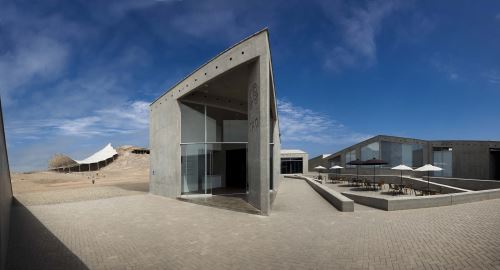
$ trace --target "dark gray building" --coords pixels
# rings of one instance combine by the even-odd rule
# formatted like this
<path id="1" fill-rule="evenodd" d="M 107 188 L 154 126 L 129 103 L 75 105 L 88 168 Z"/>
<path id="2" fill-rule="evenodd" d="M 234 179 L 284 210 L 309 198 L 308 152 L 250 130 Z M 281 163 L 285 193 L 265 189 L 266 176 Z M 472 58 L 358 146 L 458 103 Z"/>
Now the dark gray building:
<path id="1" fill-rule="evenodd" d="M 383 173 L 391 174 L 395 173 L 389 168 L 402 164 L 415 168 L 428 164 L 432 164 L 439 167 L 443 168 L 443 171 L 433 173 L 435 177 L 475 179 L 481 179 L 500 180 L 500 141 L 477 141 L 455 140 L 431 141 L 391 136 L 379 135 L 349 147 L 323 158 L 316 157 L 314 162 L 309 162 L 310 166 L 317 164 L 325 164 L 327 168 L 335 165 L 339 165 L 345 167 L 344 172 L 350 173 L 354 171 L 354 166 L 345 165 L 350 161 L 358 159 L 365 160 L 375 158 L 387 161 L 389 164 L 381 166 Z"/>

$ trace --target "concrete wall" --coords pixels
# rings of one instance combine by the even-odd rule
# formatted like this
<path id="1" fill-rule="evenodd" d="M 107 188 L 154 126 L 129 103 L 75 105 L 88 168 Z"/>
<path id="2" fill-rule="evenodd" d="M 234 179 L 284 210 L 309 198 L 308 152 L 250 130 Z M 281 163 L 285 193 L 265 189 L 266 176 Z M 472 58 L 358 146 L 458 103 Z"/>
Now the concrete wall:
<path id="1" fill-rule="evenodd" d="M 312 178 L 303 177 L 304 180 L 317 192 L 331 204 L 340 211 L 345 212 L 354 212 L 354 201 L 348 198 L 340 193 L 329 188 L 311 179 Z"/>
<path id="2" fill-rule="evenodd" d="M 432 151 L 432 147 L 448 147 L 452 148 L 452 178 L 478 179 L 482 179 L 484 180 L 491 179 L 490 158 L 490 148 L 500 148 L 500 142 L 490 141 L 433 141 L 429 143 L 429 151 Z M 432 153 L 430 158 L 432 162 Z"/>
<path id="3" fill-rule="evenodd" d="M 281 151 L 280 135 L 279 126 L 279 122 L 275 121 L 274 125 L 273 140 L 273 175 L 273 189 L 274 191 L 278 191 L 281 183 L 281 158 L 279 154 Z"/>
<path id="4" fill-rule="evenodd" d="M 500 188 L 500 181 L 496 180 L 488 180 L 470 179 L 454 178 L 434 177 L 430 177 L 430 181 L 437 183 L 456 187 L 465 189 L 474 190 L 479 190 L 496 189 Z M 427 175 L 422 178 L 427 179 Z"/>
<path id="5" fill-rule="evenodd" d="M 6 144 L 2 110 L 0 100 L 0 269 L 4 269 L 6 258 L 10 220 L 10 213 L 12 198 L 12 190 L 8 160 Z"/>
<path id="6" fill-rule="evenodd" d="M 268 215 L 270 208 L 270 199 L 269 195 L 270 179 L 270 139 L 269 135 L 270 123 L 269 100 L 269 77 L 268 60 L 262 55 L 251 67 L 248 94 L 248 153 L 247 157 L 248 171 L 248 202 L 260 210 L 264 215 Z"/>
<path id="7" fill-rule="evenodd" d="M 172 96 L 165 98 L 160 102 L 151 106 L 150 119 L 150 193 L 170 197 L 176 197 L 181 195 L 181 149 L 180 144 L 181 140 L 181 136 L 180 132 L 181 128 L 180 123 L 181 119 L 179 102 Z"/>
<path id="8" fill-rule="evenodd" d="M 304 173 L 311 172 L 316 172 L 316 170 L 314 168 L 318 166 L 322 166 L 326 168 L 330 168 L 328 158 L 324 158 L 323 155 L 321 155 L 312 158 L 308 160 L 308 170 L 306 171 L 304 171 Z"/>
<path id="9" fill-rule="evenodd" d="M 374 197 L 362 194 L 358 194 L 351 192 L 342 192 L 343 195 L 353 200 L 357 203 L 384 210 L 389 211 L 403 210 L 423 208 L 446 206 L 480 201 L 500 198 L 500 189 L 494 189 L 496 190 L 473 191 L 460 193 L 439 195 L 416 197 L 388 198 Z"/>
<path id="10" fill-rule="evenodd" d="M 248 107 L 244 104 L 245 111 L 248 115 L 248 140 L 247 165 L 248 197 L 251 204 L 261 210 L 262 214 L 268 215 L 270 208 L 270 177 L 272 173 L 277 187 L 279 187 L 279 162 L 275 161 L 272 172 L 270 157 L 271 128 L 278 130 L 274 130 L 274 150 L 278 154 L 280 148 L 279 133 L 279 123 L 275 109 L 276 128 L 272 126 L 271 112 L 276 102 L 273 88 L 270 50 L 267 29 L 255 34 L 223 52 L 196 70 L 151 104 L 150 121 L 150 147 L 151 151 L 150 186 L 151 193 L 170 197 L 177 197 L 181 195 L 181 117 L 179 99 L 184 98 L 190 93 L 205 86 L 211 81 L 231 70 L 244 65 L 248 67 L 247 85 L 248 93 Z M 225 104 L 225 108 L 237 106 Z M 212 100 L 209 102 L 224 102 Z"/>

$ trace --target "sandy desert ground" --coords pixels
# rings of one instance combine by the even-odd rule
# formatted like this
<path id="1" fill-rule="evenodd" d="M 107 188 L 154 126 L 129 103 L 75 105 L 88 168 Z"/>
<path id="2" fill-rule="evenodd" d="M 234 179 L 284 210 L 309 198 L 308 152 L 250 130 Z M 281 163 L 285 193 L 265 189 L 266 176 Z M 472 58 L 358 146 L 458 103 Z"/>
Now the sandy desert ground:
<path id="1" fill-rule="evenodd" d="M 14 194 L 22 194 L 26 193 L 50 191 L 71 189 L 110 186 L 126 188 L 131 187 L 136 190 L 147 192 L 149 188 L 149 155 L 145 154 L 133 154 L 129 152 L 125 152 L 120 154 L 118 158 L 112 163 L 98 171 L 90 172 L 62 173 L 45 171 L 30 173 L 12 173 L 12 182 Z M 94 178 L 95 184 L 91 183 Z"/>

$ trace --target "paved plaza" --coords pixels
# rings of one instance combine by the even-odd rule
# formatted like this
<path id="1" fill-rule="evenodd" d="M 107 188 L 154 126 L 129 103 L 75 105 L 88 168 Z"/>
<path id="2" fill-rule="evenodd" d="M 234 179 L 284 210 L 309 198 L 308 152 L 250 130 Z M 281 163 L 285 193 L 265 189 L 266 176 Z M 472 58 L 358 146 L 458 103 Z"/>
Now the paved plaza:
<path id="1" fill-rule="evenodd" d="M 500 269 L 500 199 L 445 207 L 387 212 L 357 205 L 353 213 L 339 212 L 322 198 L 304 180 L 284 179 L 274 203 L 272 214 L 267 217 L 222 209 L 152 195 L 132 189 L 129 194 L 106 187 L 80 190 L 77 201 L 70 201 L 65 193 L 55 193 L 47 197 L 34 192 L 32 199 L 25 193 L 14 208 L 12 233 L 8 264 L 8 269 L 250 269 Z"/>

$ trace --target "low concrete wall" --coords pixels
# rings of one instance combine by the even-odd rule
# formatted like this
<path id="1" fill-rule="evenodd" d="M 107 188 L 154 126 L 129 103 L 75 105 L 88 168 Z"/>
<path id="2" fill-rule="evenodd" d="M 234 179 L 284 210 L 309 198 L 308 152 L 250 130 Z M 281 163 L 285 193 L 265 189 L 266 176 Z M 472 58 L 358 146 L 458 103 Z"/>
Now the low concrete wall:
<path id="1" fill-rule="evenodd" d="M 388 210 L 388 200 L 383 198 L 374 197 L 358 194 L 347 192 L 342 192 L 341 194 L 359 204 L 360 204 L 380 209 L 384 210 Z"/>
<path id="2" fill-rule="evenodd" d="M 5 138 L 3 119 L 2 111 L 1 106 L 1 100 L 0 102 L 0 269 L 4 269 L 5 265 L 10 221 L 10 213 L 12 201 L 12 190 L 6 145 Z"/>
<path id="3" fill-rule="evenodd" d="M 340 211 L 345 212 L 354 212 L 354 201 L 344 196 L 340 193 L 329 188 L 319 183 L 315 180 L 305 177 L 302 178 L 317 192 L 331 204 Z"/>
<path id="4" fill-rule="evenodd" d="M 451 194 L 416 197 L 390 198 L 373 197 L 361 194 L 358 194 L 350 192 L 343 192 L 342 195 L 343 195 L 355 201 L 354 202 L 376 208 L 388 211 L 403 210 L 434 207 L 446 206 L 480 201 L 494 199 L 500 199 L 500 189 L 494 189 L 496 190 L 473 191 Z"/>
<path id="5" fill-rule="evenodd" d="M 456 187 L 465 189 L 474 190 L 479 190 L 496 189 L 500 188 L 500 181 L 492 180 L 469 179 L 457 178 L 434 177 L 430 177 L 430 181 L 437 183 Z M 426 180 L 427 176 L 422 177 Z"/>
<path id="6" fill-rule="evenodd" d="M 388 199 L 388 206 L 387 211 L 402 210 L 424 208 L 444 206 L 452 205 L 452 198 L 450 194 L 445 194 L 443 195 L 439 195 L 416 197 L 405 198 L 393 199 Z"/>
<path id="7" fill-rule="evenodd" d="M 486 200 L 495 199 L 500 199 L 500 189 L 491 189 L 493 190 L 473 191 L 464 193 L 456 194 L 452 194 L 452 204 L 459 204 Z"/>

